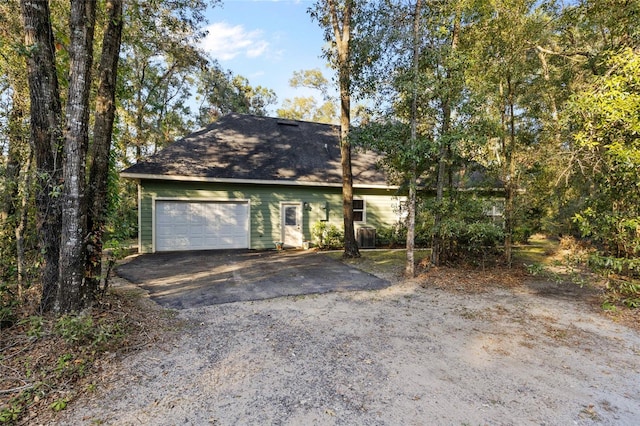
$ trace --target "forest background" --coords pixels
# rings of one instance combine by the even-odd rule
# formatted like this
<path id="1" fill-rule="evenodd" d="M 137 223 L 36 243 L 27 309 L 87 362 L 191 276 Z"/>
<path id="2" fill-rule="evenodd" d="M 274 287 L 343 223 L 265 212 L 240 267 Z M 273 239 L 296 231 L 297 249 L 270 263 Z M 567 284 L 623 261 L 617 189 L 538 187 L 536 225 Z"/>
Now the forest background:
<path id="1" fill-rule="evenodd" d="M 627 306 L 637 305 L 640 244 L 640 2 L 636 0 L 528 1 L 473 0 L 419 1 L 320 1 L 310 6 L 310 18 L 327 30 L 325 57 L 334 68 L 348 72 L 347 93 L 357 101 L 350 118 L 349 143 L 381 151 L 390 178 L 408 194 L 409 222 L 378 232 L 386 244 L 422 244 L 433 248 L 432 264 L 460 261 L 492 247 L 510 264 L 512 246 L 537 232 L 554 236 L 571 235 L 591 244 L 590 267 L 611 276 L 611 286 L 628 289 Z M 9 0 L 0 5 L 0 208 L 0 319 L 5 327 L 14 323 L 17 308 L 38 299 L 36 311 L 73 312 L 90 305 L 105 287 L 103 248 L 126 248 L 137 234 L 136 185 L 118 178 L 118 171 L 151 155 L 178 138 L 230 111 L 261 115 L 278 102 L 276 94 L 224 69 L 197 46 L 204 35 L 205 11 L 218 3 L 202 0 L 81 2 Z M 300 70 L 291 77 L 292 86 L 316 88 L 325 101 L 307 97 L 285 99 L 276 111 L 280 117 L 337 123 L 340 100 L 329 97 L 331 83 L 317 70 Z M 482 198 L 460 188 L 499 189 L 504 202 L 501 222 L 488 220 Z M 350 36 L 348 54 L 340 63 L 330 7 L 334 5 L 343 24 L 348 12 Z M 419 188 L 434 188 L 430 196 Z"/>

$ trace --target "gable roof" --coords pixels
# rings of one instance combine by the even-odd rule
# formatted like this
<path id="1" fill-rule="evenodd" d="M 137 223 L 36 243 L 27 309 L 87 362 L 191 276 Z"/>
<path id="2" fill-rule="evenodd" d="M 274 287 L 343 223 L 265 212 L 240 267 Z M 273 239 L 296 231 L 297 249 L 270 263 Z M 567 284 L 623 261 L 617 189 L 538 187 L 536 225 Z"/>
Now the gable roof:
<path id="1" fill-rule="evenodd" d="M 342 186 L 342 174 L 339 141 L 340 126 L 232 113 L 224 116 L 217 121 L 171 144 L 156 154 L 124 170 L 120 175 L 125 178 L 194 181 L 335 186 Z M 384 174 L 376 165 L 379 155 L 354 149 L 352 153 L 352 170 L 355 187 L 389 187 Z"/>

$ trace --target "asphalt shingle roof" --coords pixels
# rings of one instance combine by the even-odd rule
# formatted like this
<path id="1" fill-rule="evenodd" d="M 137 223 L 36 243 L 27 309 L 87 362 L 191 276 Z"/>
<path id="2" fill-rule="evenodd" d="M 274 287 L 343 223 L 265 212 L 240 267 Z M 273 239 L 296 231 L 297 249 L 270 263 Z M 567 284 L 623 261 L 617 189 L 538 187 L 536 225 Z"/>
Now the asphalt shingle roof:
<path id="1" fill-rule="evenodd" d="M 122 172 L 125 177 L 161 176 L 271 181 L 315 183 L 322 184 L 342 184 L 339 142 L 339 126 L 232 113 L 225 116 L 205 128 L 188 135 L 147 159 L 128 168 Z M 355 185 L 387 185 L 384 173 L 375 166 L 379 157 L 376 153 L 353 150 L 352 155 L 352 168 Z"/>

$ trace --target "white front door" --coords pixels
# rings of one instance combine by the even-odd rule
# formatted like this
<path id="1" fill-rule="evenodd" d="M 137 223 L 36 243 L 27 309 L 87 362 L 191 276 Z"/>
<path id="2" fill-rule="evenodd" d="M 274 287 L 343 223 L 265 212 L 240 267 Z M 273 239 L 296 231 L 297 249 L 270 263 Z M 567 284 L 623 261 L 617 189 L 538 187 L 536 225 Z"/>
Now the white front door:
<path id="1" fill-rule="evenodd" d="M 302 203 L 281 203 L 281 218 L 282 240 L 287 247 L 301 247 L 303 242 L 302 229 Z"/>

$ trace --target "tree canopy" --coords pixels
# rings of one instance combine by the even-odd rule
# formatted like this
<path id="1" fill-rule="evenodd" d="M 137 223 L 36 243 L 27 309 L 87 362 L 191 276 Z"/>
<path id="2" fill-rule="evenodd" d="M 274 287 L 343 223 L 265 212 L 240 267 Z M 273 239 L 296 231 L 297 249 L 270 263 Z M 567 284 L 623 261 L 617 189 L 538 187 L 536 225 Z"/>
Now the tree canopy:
<path id="1" fill-rule="evenodd" d="M 625 272 L 638 275 L 634 261 L 640 253 L 640 148 L 638 135 L 640 131 L 640 2 L 615 0 L 561 2 L 555 1 L 457 0 L 448 2 L 335 0 L 313 3 L 309 16 L 325 30 L 326 48 L 323 54 L 336 71 L 336 81 L 328 81 L 319 70 L 300 70 L 291 75 L 290 86 L 320 94 L 284 99 L 275 113 L 288 118 L 341 123 L 345 182 L 344 217 L 351 213 L 348 166 L 351 142 L 383 153 L 383 166 L 405 196 L 416 188 L 415 227 L 427 231 L 433 250 L 432 263 L 442 263 L 459 245 L 452 230 L 466 228 L 493 235 L 509 262 L 509 247 L 534 232 L 590 238 L 604 262 L 623 262 Z M 189 131 L 232 111 L 266 116 L 275 109 L 278 94 L 224 68 L 197 46 L 204 34 L 204 11 L 219 2 L 202 0 L 140 1 L 101 0 L 93 2 L 8 0 L 0 4 L 0 178 L 0 264 L 2 304 L 21 298 L 29 288 L 39 287 L 42 309 L 76 310 L 89 303 L 99 290 L 103 246 L 116 245 L 136 235 L 135 187 L 118 179 L 117 170 L 152 154 Z M 477 225 L 482 219 L 457 210 L 480 211 L 461 199 L 461 189 L 484 183 L 501 192 L 504 202 L 499 232 Z M 69 307 L 53 303 L 60 289 L 76 289 L 83 302 Z M 366 119 L 353 119 L 352 98 L 364 105 Z M 340 99 L 330 99 L 331 84 L 340 90 Z M 419 197 L 433 189 L 435 202 Z"/>

